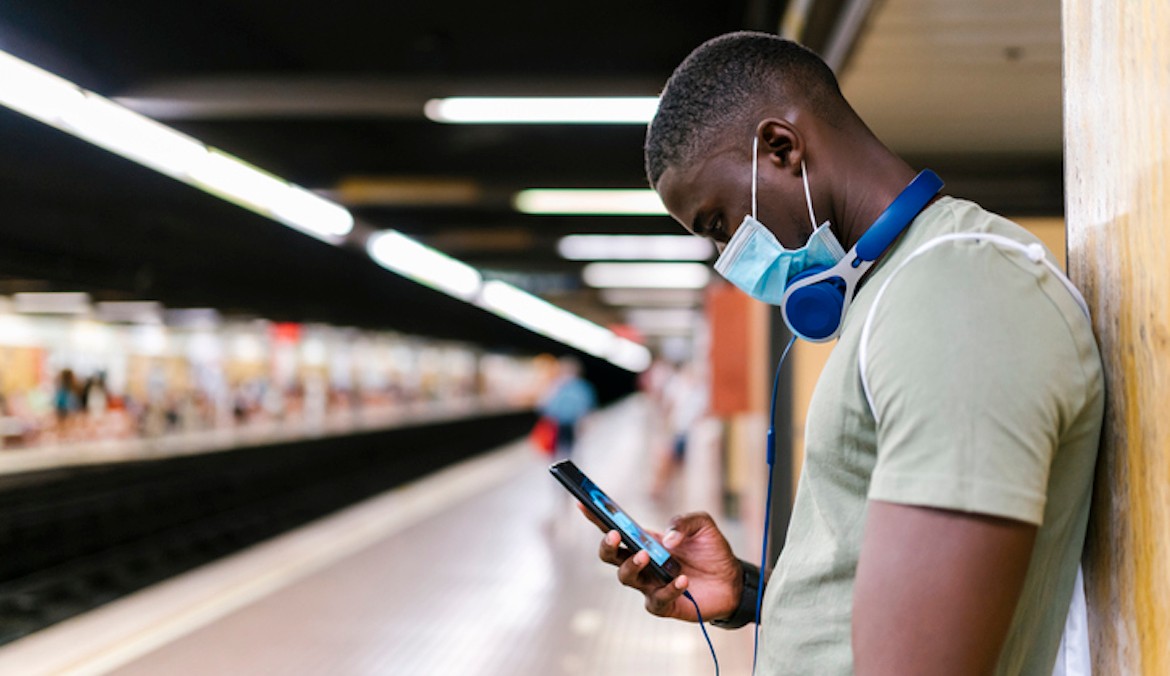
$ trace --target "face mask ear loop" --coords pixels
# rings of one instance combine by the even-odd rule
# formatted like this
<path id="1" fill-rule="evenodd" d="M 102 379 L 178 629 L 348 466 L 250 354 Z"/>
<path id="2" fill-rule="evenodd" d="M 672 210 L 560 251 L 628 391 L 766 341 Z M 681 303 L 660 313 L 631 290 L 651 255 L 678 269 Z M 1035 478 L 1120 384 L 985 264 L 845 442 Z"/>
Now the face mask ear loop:
<path id="1" fill-rule="evenodd" d="M 752 175 L 751 198 L 751 214 L 754 221 L 756 219 L 757 207 L 757 192 L 758 148 L 758 136 L 753 138 L 752 159 Z"/>
<path id="2" fill-rule="evenodd" d="M 811 200 L 811 196 L 805 163 L 802 158 L 802 175 L 805 195 L 809 213 L 810 220 L 813 230 L 815 231 L 817 227 L 816 221 Z"/>

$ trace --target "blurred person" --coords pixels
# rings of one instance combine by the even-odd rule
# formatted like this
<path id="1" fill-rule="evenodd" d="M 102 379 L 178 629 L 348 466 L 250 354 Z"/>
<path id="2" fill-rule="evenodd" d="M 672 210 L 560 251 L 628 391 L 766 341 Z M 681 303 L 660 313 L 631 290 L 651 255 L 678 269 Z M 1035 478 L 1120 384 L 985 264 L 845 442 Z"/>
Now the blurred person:
<path id="1" fill-rule="evenodd" d="M 83 386 L 80 399 L 82 408 L 90 415 L 99 419 L 104 415 L 108 407 L 108 392 L 106 384 L 106 375 L 104 371 L 99 371 L 87 378 Z"/>
<path id="2" fill-rule="evenodd" d="M 99 370 L 86 378 L 80 387 L 79 402 L 79 409 L 84 415 L 84 421 L 85 437 L 90 438 L 100 438 L 105 432 L 104 424 L 108 407 L 108 399 L 105 386 L 105 373 Z"/>
<path id="3" fill-rule="evenodd" d="M 54 407 L 58 419 L 62 421 L 77 410 L 79 405 L 77 381 L 72 369 L 66 368 L 60 371 L 57 378 L 53 397 Z"/>
<path id="4" fill-rule="evenodd" d="M 70 431 L 69 425 L 70 420 L 80 407 L 80 388 L 76 377 L 72 369 L 64 368 L 59 372 L 53 393 L 53 406 L 59 435 L 67 437 Z"/>
<path id="5" fill-rule="evenodd" d="M 683 466 L 692 428 L 707 414 L 709 400 L 708 389 L 694 360 L 681 365 L 666 382 L 662 390 L 665 407 L 665 417 L 668 422 L 670 435 L 667 449 L 659 455 L 651 491 L 651 498 L 659 501 L 664 500 L 669 484 Z"/>
<path id="6" fill-rule="evenodd" d="M 648 369 L 639 374 L 637 380 L 639 389 L 646 394 L 652 405 L 665 408 L 663 403 L 666 393 L 666 387 L 670 380 L 674 377 L 676 370 L 668 360 L 660 356 L 656 356 Z"/>
<path id="7" fill-rule="evenodd" d="M 576 443 L 578 426 L 582 419 L 597 406 L 596 392 L 592 385 L 582 377 L 582 363 L 574 357 L 563 357 L 558 360 L 558 369 L 557 376 L 539 407 L 540 414 L 556 421 L 557 429 L 555 451 L 554 455 L 557 460 L 569 458 L 572 454 Z"/>
<path id="8" fill-rule="evenodd" d="M 756 589 L 764 585 L 759 672 L 766 674 L 1053 674 L 1070 608 L 1084 621 L 1078 565 L 1083 546 L 1104 400 L 1100 358 L 1082 302 L 1032 234 L 970 202 L 934 194 L 880 253 L 845 312 L 839 338 L 816 386 L 806 423 L 804 461 L 786 542 L 770 579 L 736 556 L 709 514 L 675 516 L 661 541 L 682 566 L 682 574 L 666 585 L 647 570 L 648 555 L 621 549 L 616 531 L 605 533 L 599 558 L 617 567 L 620 582 L 641 592 L 651 614 L 694 621 L 695 609 L 681 594 L 689 590 L 707 618 L 732 628 L 754 621 Z M 915 170 L 881 143 L 844 99 L 832 71 L 811 51 L 771 34 L 739 33 L 713 38 L 687 57 L 667 82 L 644 144 L 648 177 L 672 216 L 694 234 L 714 240 L 721 254 L 716 269 L 754 297 L 777 306 L 796 275 L 840 262 L 915 179 Z"/>

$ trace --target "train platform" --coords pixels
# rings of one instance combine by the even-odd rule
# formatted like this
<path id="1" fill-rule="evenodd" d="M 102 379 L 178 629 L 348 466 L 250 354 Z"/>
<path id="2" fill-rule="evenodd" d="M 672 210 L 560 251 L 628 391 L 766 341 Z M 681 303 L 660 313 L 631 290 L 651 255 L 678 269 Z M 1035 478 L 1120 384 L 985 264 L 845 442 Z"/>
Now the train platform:
<path id="1" fill-rule="evenodd" d="M 326 416 L 256 421 L 243 425 L 187 430 L 150 437 L 127 438 L 123 437 L 35 445 L 24 447 L 0 449 L 0 485 L 10 476 L 75 467 L 147 461 L 291 443 L 298 441 L 447 422 L 471 417 L 506 414 L 528 410 L 527 406 L 499 401 L 488 397 L 477 398 L 468 397 L 444 402 L 419 402 L 389 407 L 343 410 Z"/>
<path id="2" fill-rule="evenodd" d="M 658 674 L 685 676 L 715 673 L 706 644 L 697 625 L 653 618 L 644 611 L 640 595 L 617 584 L 613 569 L 595 559 L 600 534 L 582 518 L 545 469 L 546 461 L 518 441 L 387 492 L 241 552 L 153 586 L 0 648 L 0 673 L 157 675 L 230 674 Z M 634 396 L 594 415 L 583 428 L 575 461 L 646 526 L 660 528 L 673 510 L 715 507 L 718 459 L 692 458 L 666 505 L 649 498 L 655 450 L 662 442 L 658 418 L 646 400 Z M 723 673 L 747 673 L 751 659 L 752 632 L 711 630 Z M 742 556 L 752 551 L 732 523 L 728 533 Z"/>

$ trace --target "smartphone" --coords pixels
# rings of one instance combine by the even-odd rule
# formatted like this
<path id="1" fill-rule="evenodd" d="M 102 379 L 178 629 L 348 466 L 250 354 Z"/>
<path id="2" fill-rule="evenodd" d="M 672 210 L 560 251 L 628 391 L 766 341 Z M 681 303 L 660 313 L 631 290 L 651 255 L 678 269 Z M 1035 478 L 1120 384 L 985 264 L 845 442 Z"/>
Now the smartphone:
<path id="1" fill-rule="evenodd" d="M 633 553 L 645 549 L 650 557 L 649 568 L 665 582 L 670 582 L 680 573 L 680 567 L 661 543 L 643 529 L 621 509 L 619 505 L 595 484 L 570 460 L 562 460 L 550 466 L 549 472 L 594 515 L 609 528 L 618 531 L 626 547 Z"/>

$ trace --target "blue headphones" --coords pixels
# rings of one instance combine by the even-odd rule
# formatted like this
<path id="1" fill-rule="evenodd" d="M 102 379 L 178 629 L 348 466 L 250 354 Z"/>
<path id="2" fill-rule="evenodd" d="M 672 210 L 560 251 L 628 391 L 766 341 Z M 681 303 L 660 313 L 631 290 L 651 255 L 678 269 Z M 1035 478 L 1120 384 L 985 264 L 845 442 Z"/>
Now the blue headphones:
<path id="1" fill-rule="evenodd" d="M 931 170 L 927 169 L 918 174 L 867 230 L 850 252 L 832 267 L 816 266 L 794 277 L 789 283 L 780 303 L 783 319 L 794 335 L 811 342 L 823 342 L 836 338 L 841 328 L 845 313 L 857 289 L 858 282 L 873 264 L 909 225 L 943 187 L 943 181 Z"/>

